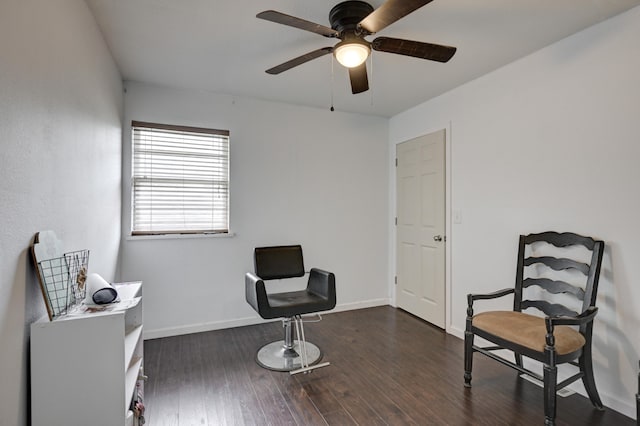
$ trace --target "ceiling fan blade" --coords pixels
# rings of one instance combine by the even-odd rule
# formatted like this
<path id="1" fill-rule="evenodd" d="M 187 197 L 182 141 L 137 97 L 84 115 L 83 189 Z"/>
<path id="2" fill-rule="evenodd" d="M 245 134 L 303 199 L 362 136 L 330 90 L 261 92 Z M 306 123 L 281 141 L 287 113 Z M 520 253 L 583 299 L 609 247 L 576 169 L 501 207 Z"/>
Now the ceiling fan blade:
<path id="1" fill-rule="evenodd" d="M 454 47 L 408 40 L 385 37 L 378 37 L 372 41 L 371 46 L 374 50 L 384 52 L 392 53 L 440 62 L 448 62 L 453 56 L 457 49 Z"/>
<path id="2" fill-rule="evenodd" d="M 338 37 L 338 32 L 328 27 L 279 12 L 272 10 L 268 10 L 257 14 L 256 17 L 262 19 L 273 22 L 289 26 L 308 31 L 328 37 Z"/>
<path id="3" fill-rule="evenodd" d="M 269 74 L 275 75 L 312 60 L 333 52 L 333 47 L 325 47 L 300 56 L 276 66 L 265 71 Z"/>
<path id="4" fill-rule="evenodd" d="M 377 33 L 391 24 L 421 7 L 429 3 L 434 0 L 388 0 L 371 13 L 360 22 L 359 26 L 371 34 Z"/>
<path id="5" fill-rule="evenodd" d="M 353 94 L 363 93 L 369 89 L 367 73 L 366 62 L 361 65 L 353 68 L 349 68 L 349 75 Z"/>

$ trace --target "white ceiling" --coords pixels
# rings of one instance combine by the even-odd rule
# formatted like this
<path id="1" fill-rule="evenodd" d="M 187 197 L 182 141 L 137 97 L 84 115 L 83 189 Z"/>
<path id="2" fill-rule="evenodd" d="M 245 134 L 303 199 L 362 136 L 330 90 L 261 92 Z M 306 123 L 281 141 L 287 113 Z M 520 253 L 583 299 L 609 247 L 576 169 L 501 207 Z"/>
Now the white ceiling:
<path id="1" fill-rule="evenodd" d="M 454 46 L 458 48 L 456 55 L 445 64 L 374 51 L 369 69 L 370 90 L 359 95 L 351 95 L 347 71 L 335 62 L 332 85 L 332 56 L 327 55 L 277 75 L 267 75 L 264 70 L 310 51 L 335 44 L 337 40 L 255 18 L 258 12 L 271 9 L 328 26 L 328 12 L 340 0 L 86 0 L 95 16 L 124 79 L 181 88 L 195 89 L 324 108 L 330 108 L 332 98 L 336 110 L 386 116 L 392 116 L 599 22 L 640 4 L 639 0 L 435 0 L 376 34 Z M 371 0 L 376 9 L 384 0 Z"/>

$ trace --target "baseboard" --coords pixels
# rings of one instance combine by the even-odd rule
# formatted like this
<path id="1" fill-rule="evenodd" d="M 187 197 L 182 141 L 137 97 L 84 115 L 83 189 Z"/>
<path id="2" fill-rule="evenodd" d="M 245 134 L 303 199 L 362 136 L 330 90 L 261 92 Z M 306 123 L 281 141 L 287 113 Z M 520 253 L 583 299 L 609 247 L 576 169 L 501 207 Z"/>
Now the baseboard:
<path id="1" fill-rule="evenodd" d="M 148 340 L 166 337 L 203 332 L 245 326 L 258 324 L 273 321 L 279 321 L 279 319 L 273 320 L 264 320 L 257 316 L 218 321 L 196 324 L 191 324 L 183 326 L 154 329 L 144 331 L 143 336 L 144 340 Z M 338 305 L 331 311 L 325 314 L 330 314 L 336 312 L 348 311 L 386 305 L 390 305 L 390 299 L 384 298 Z"/>
<path id="2" fill-rule="evenodd" d="M 247 317 L 238 319 L 217 321 L 197 324 L 192 324 L 175 327 L 171 327 L 148 330 L 144 330 L 143 335 L 143 340 L 148 340 L 167 337 L 217 330 L 245 326 L 268 322 L 258 317 Z"/>
<path id="3" fill-rule="evenodd" d="M 445 331 L 449 334 L 464 340 L 464 330 L 452 325 L 450 325 L 448 329 Z"/>
<path id="4" fill-rule="evenodd" d="M 605 409 L 611 409 L 631 418 L 632 419 L 636 419 L 637 413 L 637 408 L 633 403 L 635 403 L 635 397 L 632 403 L 627 403 L 627 401 L 620 398 L 611 397 L 610 395 L 604 394 L 599 391 L 603 405 L 605 406 Z M 582 394 L 586 397 L 586 391 L 584 394 L 578 390 L 575 392 Z"/>
<path id="5" fill-rule="evenodd" d="M 606 394 L 604 394 L 599 390 L 600 397 L 605 409 L 610 409 L 617 412 L 634 419 L 636 415 L 636 407 L 631 404 L 627 404 L 619 398 L 614 398 Z M 575 382 L 564 388 L 557 391 L 557 396 L 566 397 L 574 394 L 578 394 L 587 399 L 589 398 L 583 386 L 580 382 Z M 535 378 L 525 374 L 520 374 L 519 377 L 532 383 L 542 388 L 543 388 L 543 383 Z"/>
<path id="6" fill-rule="evenodd" d="M 337 305 L 330 313 L 348 311 L 368 308 L 380 306 L 385 306 L 390 305 L 390 298 L 384 298 L 380 299 L 376 299 L 365 301 L 349 303 Z"/>

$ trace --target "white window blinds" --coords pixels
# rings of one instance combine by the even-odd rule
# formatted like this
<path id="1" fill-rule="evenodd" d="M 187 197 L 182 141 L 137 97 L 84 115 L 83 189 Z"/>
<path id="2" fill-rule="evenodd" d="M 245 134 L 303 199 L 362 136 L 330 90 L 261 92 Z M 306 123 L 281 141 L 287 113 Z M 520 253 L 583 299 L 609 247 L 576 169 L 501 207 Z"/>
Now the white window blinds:
<path id="1" fill-rule="evenodd" d="M 229 211 L 229 131 L 138 122 L 132 121 L 133 156 L 132 163 L 132 235 L 179 233 L 228 233 Z"/>

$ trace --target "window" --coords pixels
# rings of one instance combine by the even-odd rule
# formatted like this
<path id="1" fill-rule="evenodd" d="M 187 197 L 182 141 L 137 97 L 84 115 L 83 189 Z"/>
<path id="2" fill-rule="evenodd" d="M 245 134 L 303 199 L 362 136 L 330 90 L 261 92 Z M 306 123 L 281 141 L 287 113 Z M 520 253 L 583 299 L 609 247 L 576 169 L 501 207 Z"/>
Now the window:
<path id="1" fill-rule="evenodd" d="M 132 121 L 132 235 L 145 235 L 179 233 L 228 233 L 229 211 L 229 131 L 148 123 Z"/>

